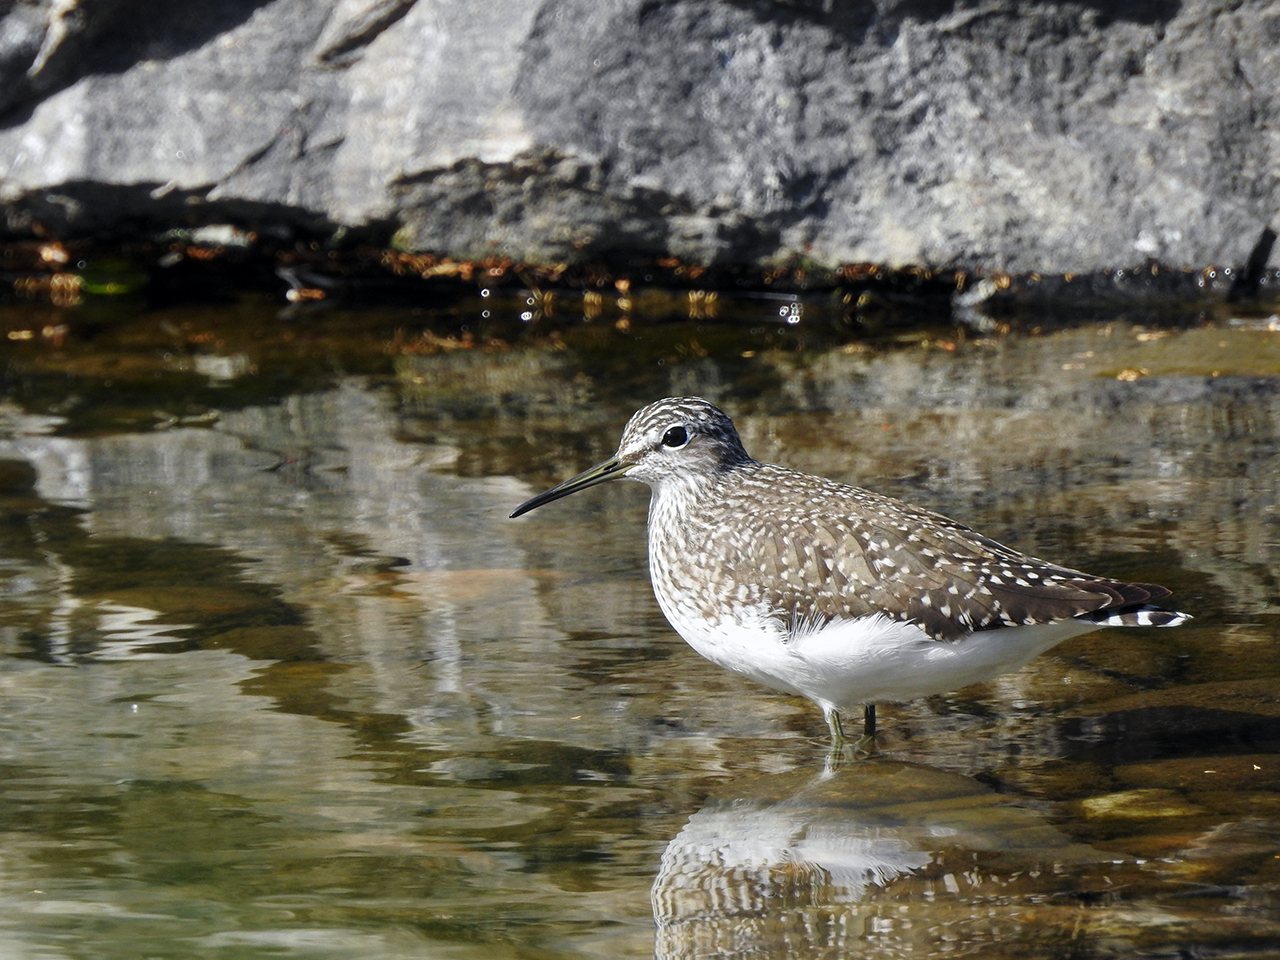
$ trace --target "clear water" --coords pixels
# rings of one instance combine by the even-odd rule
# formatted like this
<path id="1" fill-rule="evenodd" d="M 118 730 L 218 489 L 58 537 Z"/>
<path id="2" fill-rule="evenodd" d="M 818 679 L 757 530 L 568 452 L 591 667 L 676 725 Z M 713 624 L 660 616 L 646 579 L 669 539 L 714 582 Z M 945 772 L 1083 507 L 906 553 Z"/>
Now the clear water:
<path id="1" fill-rule="evenodd" d="M 833 325 L 771 323 L 726 308 L 716 323 L 649 317 L 517 321 L 520 304 L 485 301 L 432 310 L 281 315 L 264 303 L 195 310 L 3 308 L 4 358 L 0 461 L 0 956 L 19 958 L 416 958 L 1070 956 L 1273 955 L 1280 950 L 1280 656 L 1276 612 L 1280 338 L 1265 322 L 1221 320 L 1183 331 L 1149 331 L 1114 322 L 1052 333 L 960 340 L 952 330 L 861 345 Z M 1029 551 L 1102 573 L 1167 583 L 1196 621 L 1180 630 L 1104 632 L 1069 642 L 1008 678 L 924 702 L 882 706 L 879 756 L 824 773 L 825 727 L 814 707 L 758 688 L 699 659 L 667 628 L 649 592 L 644 555 L 645 489 L 617 483 L 508 521 L 520 500 L 609 454 L 630 411 L 650 398 L 692 391 L 730 409 L 752 454 L 922 502 Z"/>

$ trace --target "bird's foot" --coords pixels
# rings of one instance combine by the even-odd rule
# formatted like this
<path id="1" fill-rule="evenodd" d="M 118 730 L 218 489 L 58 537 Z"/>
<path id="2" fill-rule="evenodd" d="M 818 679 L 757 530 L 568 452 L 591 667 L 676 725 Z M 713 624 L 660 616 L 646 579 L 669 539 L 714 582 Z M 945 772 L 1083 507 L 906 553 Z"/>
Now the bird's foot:
<path id="1" fill-rule="evenodd" d="M 849 763 L 865 760 L 877 754 L 876 736 L 865 734 L 851 740 L 846 739 L 839 742 L 832 742 L 824 764 L 825 772 L 829 774 L 834 772 Z"/>
<path id="2" fill-rule="evenodd" d="M 831 736 L 831 745 L 825 764 L 826 772 L 831 773 L 845 763 L 864 759 L 876 754 L 875 723 L 874 705 L 868 705 L 864 719 L 864 731 L 862 735 L 851 740 L 844 735 L 838 712 L 833 707 L 823 711 Z"/>

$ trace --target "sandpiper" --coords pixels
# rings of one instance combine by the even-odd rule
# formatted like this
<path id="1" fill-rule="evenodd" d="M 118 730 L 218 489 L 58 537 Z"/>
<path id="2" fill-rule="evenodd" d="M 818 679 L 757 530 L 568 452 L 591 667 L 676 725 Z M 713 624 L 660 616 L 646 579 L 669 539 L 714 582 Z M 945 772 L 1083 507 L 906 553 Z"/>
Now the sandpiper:
<path id="1" fill-rule="evenodd" d="M 909 700 L 945 692 L 1016 670 L 1063 640 L 1105 627 L 1176 626 L 1191 617 L 1149 604 L 1171 593 L 1162 586 L 1098 577 L 1019 553 L 943 516 L 884 495 L 751 459 L 728 415 L 704 398 L 659 399 L 631 416 L 615 456 L 518 506 L 512 518 L 603 481 L 624 477 L 647 483 L 651 489 L 648 533 L 651 580 L 660 607 L 676 631 L 703 657 L 778 690 L 807 697 L 821 707 L 836 748 L 845 743 L 839 713 L 864 705 L 864 736 L 875 733 L 875 702 Z"/>

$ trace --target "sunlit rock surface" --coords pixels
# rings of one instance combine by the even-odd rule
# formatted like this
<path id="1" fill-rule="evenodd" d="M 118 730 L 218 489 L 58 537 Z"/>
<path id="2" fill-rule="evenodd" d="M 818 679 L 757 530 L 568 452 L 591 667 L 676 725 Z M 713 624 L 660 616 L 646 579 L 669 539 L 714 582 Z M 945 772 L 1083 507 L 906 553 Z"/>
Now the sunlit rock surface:
<path id="1" fill-rule="evenodd" d="M 736 4 L 692 0 L 652 6 L 636 0 L 527 0 L 499 5 L 450 0 L 216 0 L 194 9 L 148 0 L 77 3 L 45 0 L 0 7 L 0 194 L 9 231 L 75 233 L 235 222 L 273 233 L 354 228 L 410 248 L 469 258 L 496 254 L 535 262 L 673 255 L 698 263 L 750 264 L 782 258 L 1060 272 L 1124 266 L 1150 257 L 1183 267 L 1241 263 L 1280 205 L 1276 130 L 1280 99 L 1280 12 L 1265 0 L 1223 6 L 1209 0 L 997 5 L 936 2 Z"/>

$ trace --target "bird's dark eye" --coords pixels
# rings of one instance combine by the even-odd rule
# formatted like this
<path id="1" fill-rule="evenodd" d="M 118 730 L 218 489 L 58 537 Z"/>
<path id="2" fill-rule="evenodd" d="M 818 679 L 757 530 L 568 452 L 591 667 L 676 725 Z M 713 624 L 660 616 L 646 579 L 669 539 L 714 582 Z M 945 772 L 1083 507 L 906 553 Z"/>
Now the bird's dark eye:
<path id="1" fill-rule="evenodd" d="M 668 429 L 664 434 L 662 440 L 662 445 L 671 448 L 678 448 L 684 446 L 688 441 L 688 434 L 686 428 L 682 426 L 676 426 Z"/>

